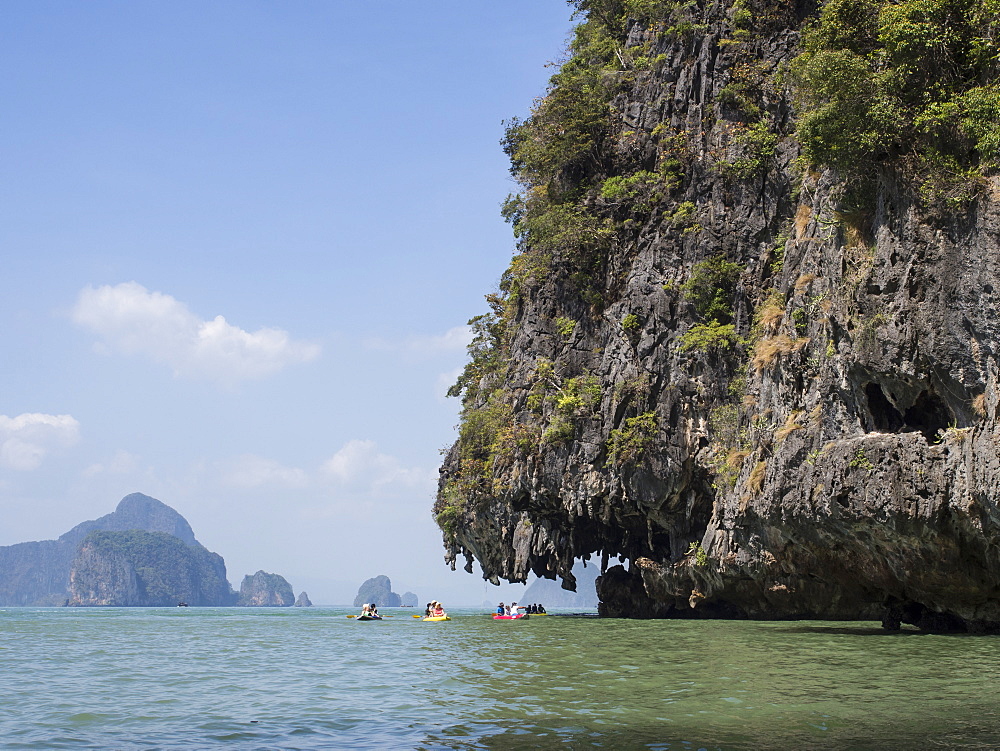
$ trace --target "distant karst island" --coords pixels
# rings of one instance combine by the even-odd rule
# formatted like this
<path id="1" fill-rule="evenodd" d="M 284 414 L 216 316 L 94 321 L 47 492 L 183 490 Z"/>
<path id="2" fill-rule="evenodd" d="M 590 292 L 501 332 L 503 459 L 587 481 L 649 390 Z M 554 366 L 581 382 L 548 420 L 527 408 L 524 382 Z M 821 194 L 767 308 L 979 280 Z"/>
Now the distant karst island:
<path id="1" fill-rule="evenodd" d="M 411 592 L 406 592 L 402 596 L 392 591 L 391 579 L 384 575 L 379 575 L 363 582 L 353 603 L 355 607 L 360 607 L 365 604 L 372 603 L 380 607 L 416 607 L 418 603 L 417 595 Z"/>
<path id="2" fill-rule="evenodd" d="M 282 576 L 259 571 L 244 578 L 239 594 L 229 585 L 224 558 L 200 545 L 186 519 L 162 501 L 135 492 L 121 499 L 115 511 L 98 519 L 82 522 L 55 540 L 28 542 L 0 547 L 0 606 L 284 606 L 291 606 L 296 601 L 291 586 Z M 309 598 L 302 592 L 303 605 Z"/>

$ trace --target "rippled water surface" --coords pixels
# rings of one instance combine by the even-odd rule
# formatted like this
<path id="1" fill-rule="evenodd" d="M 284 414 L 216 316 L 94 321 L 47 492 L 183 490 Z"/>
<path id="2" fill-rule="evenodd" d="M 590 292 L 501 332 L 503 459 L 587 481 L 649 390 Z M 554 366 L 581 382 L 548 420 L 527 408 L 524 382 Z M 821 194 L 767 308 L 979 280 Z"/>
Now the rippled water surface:
<path id="1" fill-rule="evenodd" d="M 522 622 L 495 622 L 485 615 L 459 611 L 451 622 L 423 623 L 401 609 L 382 622 L 359 623 L 332 609 L 12 609 L 0 610 L 0 748 L 216 748 L 262 749 L 371 748 L 648 748 L 655 749 L 862 748 L 1000 748 L 1000 640 L 996 637 L 936 636 L 907 632 L 886 635 L 872 624 L 661 621 L 623 621 L 555 615 Z"/>

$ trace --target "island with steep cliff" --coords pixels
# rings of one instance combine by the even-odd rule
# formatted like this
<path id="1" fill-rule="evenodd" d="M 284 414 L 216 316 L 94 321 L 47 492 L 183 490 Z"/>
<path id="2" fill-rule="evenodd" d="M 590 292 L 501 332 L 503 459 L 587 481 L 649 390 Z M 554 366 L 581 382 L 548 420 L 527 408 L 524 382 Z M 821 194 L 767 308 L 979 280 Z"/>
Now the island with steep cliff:
<path id="1" fill-rule="evenodd" d="M 295 605 L 295 598 L 291 585 L 280 575 L 268 573 L 259 569 L 255 574 L 244 577 L 236 604 L 242 607 L 288 607 Z"/>
<path id="2" fill-rule="evenodd" d="M 0 548 L 0 606 L 173 606 L 292 605 L 291 588 L 280 575 L 246 577 L 251 583 L 237 596 L 228 581 L 224 558 L 200 545 L 186 519 L 168 505 L 138 492 L 122 498 L 115 511 L 95 520 L 83 522 L 55 540 L 27 542 Z"/>
<path id="3" fill-rule="evenodd" d="M 399 607 L 403 605 L 402 599 L 400 595 L 392 591 L 391 579 L 384 575 L 379 575 L 362 582 L 353 603 L 356 608 L 368 603 L 373 603 L 380 607 Z M 409 596 L 410 606 L 416 606 L 416 596 L 411 593 L 407 593 Z"/>
<path id="4" fill-rule="evenodd" d="M 742 0 L 730 4 L 611 0 L 575 0 L 582 17 L 566 59 L 527 119 L 511 121 L 503 143 L 521 190 L 503 206 L 517 238 L 517 251 L 485 313 L 473 319 L 469 363 L 450 393 L 463 399 L 459 436 L 445 459 L 434 509 L 450 563 L 478 561 L 486 579 L 525 581 L 530 572 L 574 587 L 573 562 L 597 557 L 603 572 L 597 584 L 603 616 L 879 619 L 890 629 L 907 622 L 931 630 L 1000 631 L 1000 467 L 997 420 L 1000 328 L 994 309 L 1000 290 L 1000 68 L 993 5 L 841 0 L 816 5 Z"/>

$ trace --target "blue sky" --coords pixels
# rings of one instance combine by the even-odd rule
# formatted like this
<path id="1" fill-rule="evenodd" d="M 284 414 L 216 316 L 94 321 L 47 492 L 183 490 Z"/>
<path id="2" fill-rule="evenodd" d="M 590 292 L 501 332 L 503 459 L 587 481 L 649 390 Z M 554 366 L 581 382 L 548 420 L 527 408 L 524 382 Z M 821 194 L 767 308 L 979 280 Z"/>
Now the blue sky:
<path id="1" fill-rule="evenodd" d="M 0 340 L 5 355 L 0 400 L 0 545 L 55 537 L 78 522 L 110 512 L 121 497 L 136 490 L 158 498 L 184 514 L 205 546 L 224 555 L 233 583 L 259 568 L 280 573 L 319 603 L 349 602 L 363 579 L 382 573 L 422 598 L 473 604 L 518 592 L 447 568 L 430 511 L 441 449 L 453 441 L 458 405 L 443 395 L 464 361 L 465 321 L 481 312 L 510 256 L 514 240 L 498 213 L 503 198 L 514 189 L 501 148 L 502 119 L 526 115 L 562 55 L 572 23 L 564 0 L 515 0 L 507 2 L 187 2 L 23 0 L 5 4 L 0 32 L 0 132 L 0 234 L 5 282 Z"/>

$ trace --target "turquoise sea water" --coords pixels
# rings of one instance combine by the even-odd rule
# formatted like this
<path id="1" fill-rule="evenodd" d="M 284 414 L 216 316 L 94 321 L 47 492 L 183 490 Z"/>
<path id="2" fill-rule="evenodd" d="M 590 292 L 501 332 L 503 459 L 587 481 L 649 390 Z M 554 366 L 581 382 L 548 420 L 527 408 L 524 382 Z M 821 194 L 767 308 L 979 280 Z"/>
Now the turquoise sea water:
<path id="1" fill-rule="evenodd" d="M 358 623 L 337 609 L 12 609 L 0 610 L 0 749 L 149 749 L 156 748 L 315 749 L 322 748 L 509 749 L 528 748 L 773 749 L 1000 748 L 1000 642 L 997 638 L 884 633 L 874 625 L 819 622 L 629 621 L 553 615 L 520 622 L 497 622 L 473 611 L 458 611 L 451 622 L 423 623 L 401 608 L 383 622 Z"/>

